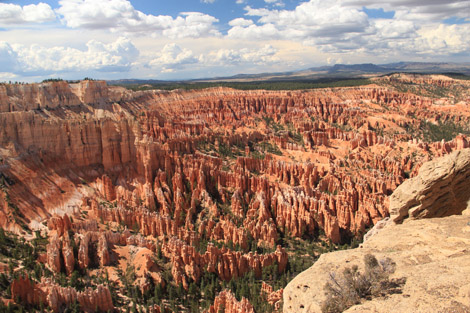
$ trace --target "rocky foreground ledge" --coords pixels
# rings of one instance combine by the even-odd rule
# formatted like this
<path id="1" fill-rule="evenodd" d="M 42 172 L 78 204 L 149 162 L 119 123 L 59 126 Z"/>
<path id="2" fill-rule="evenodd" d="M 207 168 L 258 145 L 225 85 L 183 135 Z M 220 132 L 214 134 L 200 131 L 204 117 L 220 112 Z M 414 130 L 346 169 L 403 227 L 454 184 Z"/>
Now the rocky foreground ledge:
<path id="1" fill-rule="evenodd" d="M 332 272 L 339 274 L 347 267 L 358 265 L 361 270 L 364 257 L 368 252 L 380 259 L 391 258 L 396 264 L 396 269 L 390 278 L 395 279 L 407 279 L 400 292 L 367 300 L 350 308 L 345 312 L 470 312 L 470 306 L 470 212 L 470 149 L 466 149 L 435 160 L 423 165 L 418 176 L 405 182 L 392 194 L 390 211 L 392 216 L 390 222 L 382 223 L 382 229 L 372 229 L 374 234 L 367 239 L 360 248 L 323 254 L 313 266 L 299 275 L 284 290 L 284 312 L 321 312 L 321 305 L 326 299 L 324 286 Z"/>

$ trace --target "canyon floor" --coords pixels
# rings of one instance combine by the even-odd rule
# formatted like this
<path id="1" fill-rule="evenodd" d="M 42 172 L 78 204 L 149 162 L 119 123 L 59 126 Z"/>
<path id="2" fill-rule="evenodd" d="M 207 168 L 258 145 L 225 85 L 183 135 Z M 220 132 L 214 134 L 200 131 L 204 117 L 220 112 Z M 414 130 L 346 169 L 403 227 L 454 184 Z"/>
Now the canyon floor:
<path id="1" fill-rule="evenodd" d="M 100 81 L 55 81 L 36 84 L 0 84 L 0 227 L 0 296 L 5 310 L 52 311 L 191 312 L 269 312 L 282 310 L 284 289 L 288 282 L 315 262 L 321 264 L 325 252 L 355 247 L 369 229 L 390 214 L 390 195 L 404 182 L 416 176 L 425 162 L 469 147 L 470 81 L 454 79 L 443 75 L 394 74 L 371 79 L 363 86 L 284 91 L 244 91 L 227 88 L 164 91 L 158 90 L 132 91 Z M 400 217 L 419 216 L 422 212 L 417 209 Z"/>

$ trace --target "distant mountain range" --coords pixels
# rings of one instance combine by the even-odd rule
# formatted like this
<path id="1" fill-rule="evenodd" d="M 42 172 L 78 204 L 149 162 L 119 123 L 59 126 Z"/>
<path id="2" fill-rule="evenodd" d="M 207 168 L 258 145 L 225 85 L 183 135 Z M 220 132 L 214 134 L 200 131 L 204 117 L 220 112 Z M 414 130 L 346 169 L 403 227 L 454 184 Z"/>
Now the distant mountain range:
<path id="1" fill-rule="evenodd" d="M 419 73 L 428 74 L 432 73 L 436 74 L 449 73 L 466 75 L 470 75 L 470 63 L 405 62 L 397 62 L 399 63 L 379 64 L 366 63 L 362 64 L 336 64 L 332 66 L 328 66 L 314 67 L 302 70 L 285 72 L 252 74 L 240 74 L 232 76 L 176 81 L 179 82 L 186 82 L 190 83 L 201 82 L 218 82 L 222 81 L 233 82 L 266 81 L 312 80 L 344 78 L 356 78 L 383 75 L 396 72 Z M 168 82 L 170 81 L 154 80 L 126 79 L 116 80 L 108 81 L 108 83 L 121 85 L 132 84 L 159 84 Z"/>
<path id="2" fill-rule="evenodd" d="M 407 62 L 399 62 L 397 63 L 393 63 L 377 65 L 369 63 L 349 65 L 339 64 L 332 66 L 313 68 L 308 69 L 313 71 L 317 70 L 325 70 L 329 73 L 334 73 L 343 72 L 348 73 L 352 72 L 373 73 L 407 72 L 430 73 L 434 73 L 455 72 L 465 74 L 470 74 L 470 63 L 439 63 Z"/>

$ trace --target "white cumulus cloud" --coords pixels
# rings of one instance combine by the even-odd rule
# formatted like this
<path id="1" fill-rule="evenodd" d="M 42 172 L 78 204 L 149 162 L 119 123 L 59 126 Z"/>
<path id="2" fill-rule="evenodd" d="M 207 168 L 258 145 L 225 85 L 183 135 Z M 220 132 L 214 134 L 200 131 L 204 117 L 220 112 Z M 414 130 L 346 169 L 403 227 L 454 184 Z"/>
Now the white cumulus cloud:
<path id="1" fill-rule="evenodd" d="M 220 49 L 216 51 L 211 52 L 205 56 L 201 56 L 201 60 L 202 58 L 206 64 L 215 65 L 224 65 L 226 66 L 243 64 L 264 65 L 279 61 L 279 59 L 275 56 L 278 51 L 279 50 L 268 44 L 258 49 L 251 49 L 247 48 L 237 49 Z"/>
<path id="2" fill-rule="evenodd" d="M 279 39 L 283 38 L 283 35 L 277 27 L 273 24 L 269 23 L 269 24 L 260 25 L 252 24 L 245 26 L 236 25 L 231 28 L 228 32 L 228 37 L 233 38 L 239 39 L 254 40 L 262 40 Z"/>
<path id="3" fill-rule="evenodd" d="M 469 39 L 470 29 L 470 24 L 452 25 L 447 25 L 441 24 L 437 26 L 427 27 L 422 28 L 418 32 L 420 36 L 414 40 L 414 48 L 417 53 L 425 54 L 423 53 L 438 55 L 443 55 L 463 53 L 470 53 L 470 43 Z"/>
<path id="4" fill-rule="evenodd" d="M 227 36 L 232 39 L 245 40 L 274 40 L 278 39 L 299 42 L 305 45 L 316 47 L 320 51 L 330 53 L 357 53 L 365 55 L 383 55 L 394 56 L 402 54 L 405 58 L 418 54 L 432 56 L 433 49 L 445 55 L 445 50 L 449 53 L 463 53 L 469 50 L 467 42 L 463 38 L 466 31 L 468 39 L 468 24 L 456 25 L 446 25 L 442 23 L 443 19 L 453 17 L 460 17 L 470 19 L 468 13 L 470 9 L 468 0 L 396 0 L 386 1 L 364 0 L 333 0 L 329 1 L 311 0 L 300 4 L 292 10 L 281 10 L 277 9 L 245 7 L 245 15 L 258 20 L 252 21 L 242 18 L 238 18 L 231 21 Z M 363 7 L 395 11 L 394 17 L 389 19 L 377 18 L 371 18 L 364 12 Z M 277 0 L 264 0 L 273 3 Z"/>
<path id="5" fill-rule="evenodd" d="M 220 34 L 213 24 L 219 21 L 213 17 L 209 15 L 197 12 L 184 12 L 175 19 L 164 29 L 162 33 L 166 36 L 170 38 L 183 38 L 190 37 L 197 38 L 207 36 L 219 36 Z"/>
<path id="6" fill-rule="evenodd" d="M 69 27 L 74 28 L 101 29 L 107 29 L 118 32 L 149 34 L 167 36 L 173 38 L 197 37 L 212 36 L 218 36 L 219 32 L 214 25 L 219 20 L 209 15 L 197 12 L 182 13 L 181 15 L 175 18 L 165 15 L 158 15 L 144 14 L 143 12 L 136 10 L 128 0 L 59 0 L 60 7 L 56 10 L 62 17 L 62 22 Z"/>
<path id="7" fill-rule="evenodd" d="M 264 0 L 265 2 L 266 3 L 280 7 L 283 7 L 285 5 L 282 0 Z"/>
<path id="8" fill-rule="evenodd" d="M 160 68 L 164 72 L 173 72 L 174 70 L 183 68 L 185 65 L 198 63 L 199 59 L 195 56 L 191 50 L 183 48 L 183 49 L 174 43 L 172 43 L 164 46 L 158 55 L 149 62 L 149 66 Z"/>
<path id="9" fill-rule="evenodd" d="M 361 36 L 369 31 L 370 25 L 367 16 L 362 10 L 355 8 L 342 6 L 340 1 L 330 1 L 310 0 L 312 1 L 302 3 L 293 10 L 271 10 L 264 8 L 252 8 L 248 5 L 245 9 L 248 16 L 258 17 L 257 24 L 246 24 L 234 23 L 228 32 L 228 36 L 232 38 L 257 40 L 262 39 L 276 39 L 295 40 L 303 42 L 310 45 L 319 45 L 337 42 L 350 42 L 353 46 L 355 41 L 359 40 Z"/>
<path id="10" fill-rule="evenodd" d="M 35 44 L 29 46 L 19 45 L 12 45 L 12 50 L 14 51 L 17 62 L 21 64 L 21 72 L 26 74 L 31 73 L 42 73 L 65 72 L 93 71 L 114 72 L 127 71 L 140 53 L 128 38 L 121 37 L 114 42 L 107 44 L 93 40 L 88 42 L 86 51 L 63 46 L 47 47 Z"/>
<path id="11" fill-rule="evenodd" d="M 410 21 L 402 21 L 390 19 L 380 19 L 373 22 L 375 28 L 376 28 L 377 32 L 381 38 L 392 39 L 408 38 L 415 36 L 417 29 L 418 29 L 416 25 Z"/>
<path id="12" fill-rule="evenodd" d="M 183 70 L 187 70 L 202 67 L 207 69 L 223 67 L 227 68 L 232 67 L 260 66 L 272 64 L 280 61 L 276 55 L 279 50 L 268 44 L 257 48 L 248 48 L 234 49 L 224 48 L 197 55 L 191 50 L 187 48 L 183 48 L 174 43 L 170 43 L 165 45 L 157 54 L 154 54 L 148 64 L 151 68 L 159 70 L 164 73 L 169 73 Z"/>
<path id="13" fill-rule="evenodd" d="M 386 1 L 366 0 L 348 0 L 343 3 L 346 6 L 365 7 L 378 9 L 382 8 L 386 11 L 396 11 L 395 16 L 400 19 L 405 19 L 412 20 L 418 23 L 422 22 L 427 23 L 431 21 L 441 20 L 453 17 L 458 17 L 470 20 L 470 13 L 469 15 L 470 5 L 468 0 L 390 0 Z"/>
<path id="14" fill-rule="evenodd" d="M 235 26 L 246 27 L 251 25 L 254 24 L 252 20 L 241 18 L 238 18 L 231 20 L 229 23 L 230 26 L 235 27 Z"/>
<path id="15" fill-rule="evenodd" d="M 15 78 L 17 77 L 17 75 L 13 73 L 9 72 L 0 72 L 0 81 L 5 82 L 10 81 Z"/>
<path id="16" fill-rule="evenodd" d="M 18 56 L 17 54 L 9 43 L 0 41 L 0 68 L 2 72 L 13 72 L 19 69 Z"/>
<path id="17" fill-rule="evenodd" d="M 5 26 L 15 26 L 23 24 L 32 23 L 42 23 L 55 20 L 56 17 L 53 11 L 49 5 L 42 2 L 36 5 L 34 4 L 22 6 L 14 4 L 0 3 L 0 25 Z"/>

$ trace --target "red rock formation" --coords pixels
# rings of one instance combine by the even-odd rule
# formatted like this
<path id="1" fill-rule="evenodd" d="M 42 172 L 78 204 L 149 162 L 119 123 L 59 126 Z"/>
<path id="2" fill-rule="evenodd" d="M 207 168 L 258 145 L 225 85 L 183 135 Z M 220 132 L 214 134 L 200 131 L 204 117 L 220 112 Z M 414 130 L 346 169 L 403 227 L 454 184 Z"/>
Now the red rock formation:
<path id="1" fill-rule="evenodd" d="M 149 306 L 148 311 L 150 313 L 161 313 L 162 311 L 162 310 L 161 306 L 157 305 L 154 305 L 150 307 Z"/>
<path id="2" fill-rule="evenodd" d="M 56 236 L 52 238 L 47 246 L 47 261 L 48 265 L 52 271 L 56 272 L 60 272 L 61 270 L 61 242 L 57 236 Z"/>
<path id="3" fill-rule="evenodd" d="M 232 221 L 222 219 L 222 220 L 216 223 L 212 220 L 202 222 L 199 227 L 198 233 L 205 233 L 207 238 L 212 240 L 221 241 L 226 244 L 230 244 L 237 245 L 244 250 L 248 249 L 248 241 L 246 232 L 242 229 L 237 227 Z"/>
<path id="4" fill-rule="evenodd" d="M 48 294 L 47 299 L 48 306 L 52 309 L 53 312 L 60 312 L 62 308 L 68 306 L 76 301 L 80 304 L 80 308 L 85 312 L 94 312 L 98 311 L 105 312 L 115 309 L 114 308 L 109 288 L 99 284 L 96 289 L 87 288 L 87 289 L 81 292 L 77 292 L 74 288 L 68 287 L 62 287 L 55 285 L 48 285 L 46 284 L 41 287 Z"/>
<path id="5" fill-rule="evenodd" d="M 47 299 L 47 293 L 43 293 L 42 290 L 32 283 L 28 276 L 22 276 L 17 279 L 12 281 L 11 286 L 11 293 L 12 299 L 20 299 L 23 303 L 33 304 L 46 303 Z"/>
<path id="6" fill-rule="evenodd" d="M 65 214 L 65 215 L 61 217 L 56 215 L 51 217 L 48 221 L 47 223 L 49 231 L 50 230 L 54 230 L 56 231 L 58 236 L 61 236 L 65 234 L 68 230 L 72 228 L 72 224 L 67 214 Z"/>
<path id="7" fill-rule="evenodd" d="M 75 262 L 75 259 L 72 245 L 68 234 L 66 234 L 63 239 L 62 244 L 62 254 L 64 261 L 65 270 L 68 276 L 69 275 L 74 271 Z"/>
<path id="8" fill-rule="evenodd" d="M 80 267 L 80 268 L 84 269 L 89 267 L 91 260 L 90 262 L 89 253 L 89 247 L 91 239 L 91 233 L 87 233 L 81 238 L 80 242 L 78 254 L 78 263 Z"/>
<path id="9" fill-rule="evenodd" d="M 102 193 L 107 201 L 114 201 L 116 198 L 116 194 L 114 186 L 111 180 L 107 175 L 103 175 L 102 178 L 102 184 L 103 188 Z"/>
<path id="10" fill-rule="evenodd" d="M 38 284 L 32 283 L 28 277 L 22 277 L 13 281 L 11 286 L 12 296 L 13 300 L 19 298 L 24 302 L 28 304 L 38 305 L 41 303 L 46 304 L 54 312 L 61 312 L 63 308 L 74 303 L 76 301 L 80 304 L 80 308 L 85 312 L 95 312 L 97 311 L 106 312 L 114 309 L 111 294 L 108 288 L 99 284 L 95 290 L 89 288 L 81 292 L 77 292 L 74 288 L 68 287 L 63 287 L 53 284 L 48 281 L 44 281 Z"/>
<path id="11" fill-rule="evenodd" d="M 99 238 L 97 250 L 100 265 L 103 266 L 109 265 L 111 262 L 110 260 L 109 247 L 105 234 L 102 233 Z"/>
<path id="12" fill-rule="evenodd" d="M 227 281 L 244 275 L 249 271 L 254 271 L 256 277 L 261 277 L 263 267 L 277 264 L 278 272 L 280 273 L 284 272 L 287 264 L 288 258 L 287 254 L 283 248 L 278 246 L 274 253 L 261 255 L 251 252 L 244 254 L 224 248 L 220 249 L 211 244 L 207 245 L 207 250 L 202 254 L 196 251 L 194 247 L 186 244 L 179 240 L 171 238 L 167 245 L 165 242 L 162 246 L 162 251 L 165 256 L 171 260 L 172 266 L 172 274 L 176 284 L 182 283 L 185 288 L 188 288 L 188 277 L 197 282 L 204 268 L 209 272 L 216 273 L 220 279 Z"/>
<path id="13" fill-rule="evenodd" d="M 245 297 L 241 301 L 237 301 L 235 297 L 229 290 L 224 290 L 218 294 L 214 301 L 213 305 L 211 305 L 207 313 L 216 313 L 220 312 L 231 313 L 254 313 L 254 308 Z"/>
<path id="14" fill-rule="evenodd" d="M 299 169 L 299 164 L 277 165 L 278 161 L 266 159 L 263 164 L 244 167 L 245 173 L 236 168 L 234 173 L 220 172 L 220 161 L 211 168 L 207 166 L 214 161 L 196 154 L 197 158 L 185 161 L 177 166 L 179 157 L 172 153 L 194 153 L 198 141 L 208 124 L 232 124 L 237 128 L 241 115 L 251 123 L 250 116 L 262 113 L 275 116 L 274 121 L 282 123 L 292 122 L 296 130 L 301 133 L 307 149 L 335 145 L 337 140 L 350 142 L 351 149 L 393 144 L 393 140 L 385 138 L 370 130 L 356 131 L 362 118 L 367 114 L 360 106 L 360 101 L 373 101 L 389 106 L 396 106 L 412 104 L 426 105 L 421 97 L 410 94 L 399 94 L 381 87 L 367 87 L 305 92 L 241 92 L 225 89 L 215 89 L 197 94 L 185 92 L 150 92 L 133 95 L 127 94 L 121 89 L 107 87 L 101 82 L 84 82 L 69 87 L 64 83 L 60 83 L 38 87 L 17 86 L 5 93 L 3 100 L 8 107 L 17 105 L 11 94 L 18 94 L 20 99 L 40 99 L 51 108 L 60 109 L 68 103 L 53 105 L 53 97 L 39 95 L 56 93 L 60 99 L 70 97 L 74 99 L 73 105 L 78 107 L 82 104 L 103 104 L 118 100 L 122 102 L 111 109 L 113 119 L 104 116 L 97 111 L 85 118 L 84 123 L 73 121 L 65 121 L 66 125 L 57 127 L 54 123 L 30 111 L 21 118 L 21 123 L 28 126 L 19 133 L 12 132 L 10 127 L 5 127 L 6 132 L 1 139 L 3 143 L 15 141 L 21 146 L 34 146 L 50 155 L 61 156 L 63 160 L 82 167 L 93 164 L 102 164 L 105 170 L 112 172 L 123 170 L 123 165 L 127 164 L 145 179 L 146 184 L 138 184 L 135 189 L 122 183 L 119 188 L 114 188 L 111 175 L 98 173 L 102 179 L 96 182 L 105 199 L 112 201 L 118 196 L 132 206 L 141 204 L 164 215 L 173 215 L 173 204 L 177 217 L 185 214 L 184 193 L 189 191 L 182 185 L 184 180 L 197 185 L 197 193 L 201 194 L 204 189 L 216 187 L 208 177 L 216 177 L 217 193 L 223 200 L 227 188 L 235 187 L 252 192 L 265 191 L 267 199 L 266 210 L 270 209 L 269 189 L 274 185 L 262 178 L 251 177 L 246 171 L 260 171 L 267 175 L 275 175 L 279 181 L 294 186 L 303 185 L 305 194 L 312 195 L 311 185 L 318 184 L 317 167 L 310 165 Z M 338 240 L 338 232 L 335 221 L 337 212 L 328 205 L 327 216 L 319 221 L 310 219 L 307 225 L 290 225 L 288 229 L 295 237 L 305 226 L 312 231 L 317 223 L 320 228 L 327 227 L 326 233 Z M 258 234 L 256 238 L 272 246 L 276 239 L 275 223 L 268 220 L 263 225 L 259 223 L 247 225 L 251 234 Z M 348 220 L 338 221 L 338 228 L 352 233 L 361 231 L 375 219 L 367 216 L 370 212 L 362 212 L 360 217 L 353 211 L 346 214 L 353 215 L 353 225 Z M 248 143 L 266 136 L 258 131 L 253 133 L 228 135 L 222 140 L 227 144 L 241 143 L 246 148 Z M 144 110 L 138 121 L 127 118 L 123 110 L 141 110 L 130 106 L 129 100 L 144 100 L 153 104 L 152 110 Z M 299 150 L 298 144 L 291 143 L 288 136 L 271 136 L 282 148 Z M 11 115 L 5 115 L 4 125 L 18 125 L 20 120 Z M 330 124 L 352 125 L 351 131 L 343 131 Z M 59 138 L 52 146 L 40 138 Z M 311 123 L 303 118 L 308 114 L 320 120 Z M 439 149 L 448 153 L 452 147 L 445 145 Z M 168 181 L 174 181 L 176 189 L 170 190 Z M 322 151 L 321 155 L 334 159 L 332 155 Z M 395 184 L 385 181 L 388 188 L 393 189 Z M 465 147 L 465 141 L 459 140 L 458 147 Z M 208 135 L 208 141 L 219 140 Z M 177 227 L 183 222 L 175 218 Z M 188 123 L 187 120 L 204 122 Z M 369 121 L 364 126 L 371 127 Z M 132 102 L 133 106 L 142 104 Z M 158 168 L 160 174 L 154 174 Z M 47 130 L 41 125 L 48 125 Z"/>
<path id="15" fill-rule="evenodd" d="M 247 253 L 255 246 L 273 249 L 283 236 L 315 238 L 341 244 L 388 215 L 388 197 L 406 178 L 415 176 L 423 163 L 432 156 L 442 155 L 468 147 L 470 141 L 466 135 L 459 135 L 449 141 L 427 142 L 419 138 L 422 123 L 459 125 L 464 131 L 470 121 L 468 83 L 438 77 L 392 76 L 378 79 L 377 85 L 358 87 L 293 91 L 242 91 L 225 88 L 215 88 L 198 91 L 150 91 L 132 92 L 100 82 L 86 81 L 75 84 L 60 82 L 25 85 L 0 85 L 0 182 L 0 226 L 18 232 L 26 225 L 39 230 L 47 218 L 50 240 L 45 261 L 54 272 L 71 273 L 77 266 L 83 269 L 116 265 L 115 250 L 127 245 L 145 248 L 155 252 L 159 245 L 171 266 L 171 273 L 176 283 L 188 288 L 190 281 L 198 281 L 205 269 L 223 280 L 231 280 L 253 270 L 258 278 L 264 266 L 278 264 L 278 271 L 285 272 L 288 254 L 280 247 L 272 254 Z M 411 81 L 448 90 L 450 96 L 442 99 L 415 94 L 410 83 L 410 92 L 402 93 L 394 86 Z M 213 240 L 224 249 L 209 244 L 205 252 L 195 248 Z M 74 255 L 72 242 L 79 244 L 78 253 Z M 157 271 L 149 271 L 154 281 L 158 281 Z"/>
<path id="16" fill-rule="evenodd" d="M 283 292 L 283 287 L 276 291 L 273 291 L 273 287 L 263 281 L 262 284 L 261 292 L 260 296 L 265 297 L 266 297 L 267 302 L 274 306 L 274 307 L 277 312 L 280 308 Z"/>

